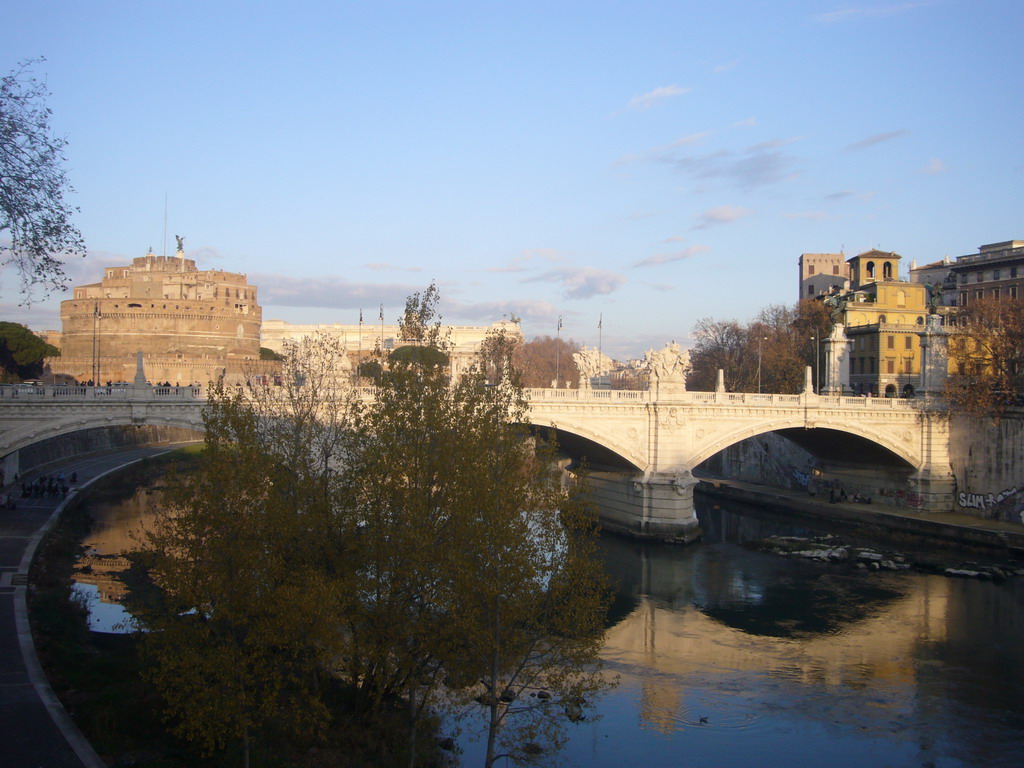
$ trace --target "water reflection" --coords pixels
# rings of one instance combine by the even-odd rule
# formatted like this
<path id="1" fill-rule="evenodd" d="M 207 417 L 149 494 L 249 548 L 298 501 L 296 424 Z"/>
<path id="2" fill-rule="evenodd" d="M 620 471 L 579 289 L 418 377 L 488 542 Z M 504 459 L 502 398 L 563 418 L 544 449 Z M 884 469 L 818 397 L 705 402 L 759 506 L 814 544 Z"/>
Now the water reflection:
<path id="1" fill-rule="evenodd" d="M 700 510 L 705 542 L 687 547 L 648 545 L 607 536 L 602 542 L 602 558 L 618 590 L 609 617 L 603 656 L 610 674 L 620 675 L 621 685 L 600 703 L 601 719 L 576 726 L 559 764 L 586 766 L 676 766 L 681 764 L 767 767 L 820 762 L 835 766 L 1017 766 L 1024 744 L 1024 586 L 1016 579 L 1000 585 L 906 572 L 863 572 L 846 565 L 816 563 L 747 550 L 741 542 L 770 535 L 819 532 L 752 509 L 719 510 L 705 500 Z M 115 606 L 123 590 L 113 572 L 155 496 L 141 491 L 123 504 L 94 510 L 96 523 L 77 589 L 97 590 L 99 607 Z M 467 744 L 464 765 L 475 765 L 478 745 Z"/>

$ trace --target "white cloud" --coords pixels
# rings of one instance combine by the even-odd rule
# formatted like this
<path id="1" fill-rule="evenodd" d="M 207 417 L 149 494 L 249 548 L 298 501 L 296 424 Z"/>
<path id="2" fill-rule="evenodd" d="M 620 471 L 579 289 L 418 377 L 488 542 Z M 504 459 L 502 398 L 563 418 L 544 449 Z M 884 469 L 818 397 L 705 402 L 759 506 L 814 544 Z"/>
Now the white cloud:
<path id="1" fill-rule="evenodd" d="M 684 260 L 705 252 L 710 251 L 710 247 L 702 245 L 695 245 L 672 253 L 658 254 L 651 256 L 632 265 L 635 268 L 653 266 Z"/>
<path id="2" fill-rule="evenodd" d="M 566 298 L 581 299 L 589 298 L 596 295 L 604 295 L 609 294 L 621 287 L 626 281 L 624 277 L 616 273 L 591 267 L 566 267 L 546 272 L 525 282 L 550 282 L 559 283 Z"/>
<path id="3" fill-rule="evenodd" d="M 847 8 L 817 15 L 816 20 L 822 23 L 835 23 L 865 19 L 888 17 L 935 4 L 931 2 L 915 2 L 909 3 Z"/>
<path id="4" fill-rule="evenodd" d="M 633 97 L 628 104 L 627 108 L 633 110 L 645 110 L 669 98 L 688 93 L 693 90 L 690 88 L 683 88 L 674 84 L 672 85 L 659 87 L 639 96 Z"/>
<path id="5" fill-rule="evenodd" d="M 288 275 L 255 273 L 249 275 L 249 281 L 259 289 L 259 302 L 263 306 L 313 307 L 333 309 L 349 309 L 372 308 L 382 304 L 386 306 L 404 306 L 406 298 L 415 292 L 423 290 L 423 286 L 418 284 L 354 283 L 335 276 L 297 278 Z"/>
<path id="6" fill-rule="evenodd" d="M 739 156 L 730 151 L 723 150 L 699 156 L 694 155 L 674 158 L 668 161 L 680 170 L 693 175 L 697 179 L 726 178 L 743 188 L 754 188 L 789 180 L 796 177 L 797 158 L 779 151 L 752 148 Z"/>
<path id="7" fill-rule="evenodd" d="M 898 138 L 908 134 L 909 133 L 904 129 L 897 130 L 873 135 L 861 140 L 845 146 L 845 151 L 857 151 L 871 146 Z"/>
<path id="8" fill-rule="evenodd" d="M 730 223 L 748 216 L 753 212 L 743 207 L 731 206 L 720 206 L 706 211 L 697 218 L 697 224 L 693 227 L 696 229 L 703 229 L 722 224 Z"/>

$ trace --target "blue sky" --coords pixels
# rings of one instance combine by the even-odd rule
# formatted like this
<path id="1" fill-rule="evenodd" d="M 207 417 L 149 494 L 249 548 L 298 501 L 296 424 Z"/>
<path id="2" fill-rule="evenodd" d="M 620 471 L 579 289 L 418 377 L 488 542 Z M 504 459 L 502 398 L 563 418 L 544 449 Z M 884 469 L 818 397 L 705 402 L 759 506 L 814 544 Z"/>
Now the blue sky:
<path id="1" fill-rule="evenodd" d="M 972 253 L 983 243 L 1024 238 L 1024 82 L 1024 2 L 968 0 L 789 2 L 302 2 L 0 2 L 6 35 L 0 70 L 42 54 L 56 132 L 68 138 L 68 167 L 90 256 L 68 267 L 76 283 L 97 281 L 104 266 L 174 249 L 174 234 L 184 235 L 187 255 L 202 267 L 244 272 L 259 289 L 265 317 L 300 322 L 357 322 L 359 314 L 396 320 L 406 295 L 437 281 L 446 322 L 483 325 L 515 313 L 528 336 L 554 334 L 561 314 L 564 336 L 596 346 L 600 318 L 603 350 L 623 359 L 673 339 L 685 344 L 700 317 L 750 319 L 765 305 L 797 300 L 797 259 L 802 252 L 893 250 L 920 263 Z M 11 275 L 2 275 L 0 317 L 57 329 L 59 296 L 24 309 Z"/>

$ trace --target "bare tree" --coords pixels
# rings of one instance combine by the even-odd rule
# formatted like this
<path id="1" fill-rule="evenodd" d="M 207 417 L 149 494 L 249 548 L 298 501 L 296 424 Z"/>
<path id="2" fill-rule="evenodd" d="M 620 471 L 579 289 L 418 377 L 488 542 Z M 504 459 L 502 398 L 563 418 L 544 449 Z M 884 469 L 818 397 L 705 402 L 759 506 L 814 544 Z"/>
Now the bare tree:
<path id="1" fill-rule="evenodd" d="M 947 395 L 956 407 L 977 415 L 988 414 L 998 417 L 1007 406 L 1016 404 L 1024 391 L 1024 301 L 984 299 L 962 307 L 957 317 L 957 322 L 949 341 L 949 358 L 955 368 L 947 383 Z"/>
<path id="2" fill-rule="evenodd" d="M 44 58 L 23 60 L 12 72 L 0 80 L 0 237 L 0 265 L 14 267 L 19 277 L 21 291 L 26 302 L 31 301 L 33 289 L 42 288 L 44 293 L 67 286 L 62 257 L 86 255 L 82 234 L 71 224 L 72 214 L 78 210 L 65 202 L 65 194 L 73 192 L 64 169 L 66 139 L 52 135 L 50 124 L 51 110 L 45 103 L 49 94 L 46 84 L 35 77 L 32 66 L 44 62 Z"/>

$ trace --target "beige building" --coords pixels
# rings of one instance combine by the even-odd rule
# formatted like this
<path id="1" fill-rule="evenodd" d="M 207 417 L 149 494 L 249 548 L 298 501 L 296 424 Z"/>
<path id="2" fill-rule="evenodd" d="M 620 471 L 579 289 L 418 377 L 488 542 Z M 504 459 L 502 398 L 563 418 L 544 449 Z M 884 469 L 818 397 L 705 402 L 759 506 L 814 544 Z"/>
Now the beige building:
<path id="1" fill-rule="evenodd" d="M 1024 299 L 1024 241 L 1014 240 L 979 246 L 979 253 L 958 257 L 951 270 L 956 284 L 957 306 L 965 306 L 982 299 Z"/>
<path id="2" fill-rule="evenodd" d="M 849 287 L 850 281 L 849 265 L 844 253 L 806 253 L 801 255 L 798 262 L 799 270 L 799 293 L 798 300 L 812 298 L 828 292 L 834 289 L 845 290 Z"/>
<path id="3" fill-rule="evenodd" d="M 262 324 L 262 346 L 282 354 L 288 342 L 296 342 L 307 336 L 322 334 L 338 340 L 344 347 L 347 355 L 352 363 L 372 357 L 378 352 L 387 353 L 408 343 L 401 338 L 400 327 L 396 324 L 387 324 L 368 322 L 360 324 L 294 324 L 272 318 Z M 459 373 L 473 362 L 487 333 L 502 331 L 511 336 L 522 339 L 522 334 L 518 324 L 507 321 L 500 321 L 487 326 L 443 326 L 441 330 L 451 347 L 451 359 L 454 373 Z"/>
<path id="4" fill-rule="evenodd" d="M 50 361 L 52 373 L 68 375 L 81 382 L 131 382 L 135 376 L 137 353 L 143 352 L 146 378 L 151 382 L 169 382 L 173 384 L 206 383 L 222 375 L 242 377 L 246 371 L 258 365 L 262 311 L 257 301 L 257 290 L 242 274 L 213 270 L 201 270 L 179 249 L 175 257 L 155 256 L 152 252 L 133 260 L 131 265 L 105 268 L 101 282 L 74 287 L 73 298 L 61 302 L 61 356 Z"/>

